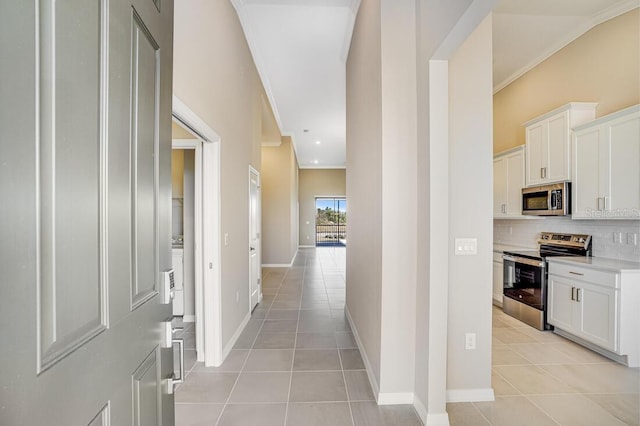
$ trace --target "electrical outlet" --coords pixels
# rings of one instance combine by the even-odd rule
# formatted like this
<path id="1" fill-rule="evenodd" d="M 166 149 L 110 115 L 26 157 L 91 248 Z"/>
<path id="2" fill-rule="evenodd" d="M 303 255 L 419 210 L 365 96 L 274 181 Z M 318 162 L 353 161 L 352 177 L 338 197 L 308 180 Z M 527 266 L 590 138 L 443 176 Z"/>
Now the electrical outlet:
<path id="1" fill-rule="evenodd" d="M 614 232 L 613 235 L 613 242 L 619 244 L 623 243 L 622 242 L 622 233 L 620 232 Z"/>
<path id="2" fill-rule="evenodd" d="M 627 244 L 630 245 L 636 246 L 638 244 L 637 237 L 638 234 L 634 233 L 627 233 Z"/>
<path id="3" fill-rule="evenodd" d="M 229 235 L 230 234 L 226 233 L 224 235 L 224 245 L 227 246 L 228 246 L 229 242 Z"/>
<path id="4" fill-rule="evenodd" d="M 476 334 L 474 333 L 465 333 L 465 350 L 475 350 L 476 348 Z"/>

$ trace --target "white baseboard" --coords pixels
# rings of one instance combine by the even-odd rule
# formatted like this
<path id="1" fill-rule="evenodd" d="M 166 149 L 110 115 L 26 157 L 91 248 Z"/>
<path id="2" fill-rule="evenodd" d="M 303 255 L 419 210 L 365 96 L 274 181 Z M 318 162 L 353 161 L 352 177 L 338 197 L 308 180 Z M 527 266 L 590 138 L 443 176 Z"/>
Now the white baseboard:
<path id="1" fill-rule="evenodd" d="M 365 350 L 359 335 L 357 329 L 354 324 L 348 308 L 345 305 L 345 313 L 359 350 L 361 355 L 374 396 L 378 402 L 380 390 L 379 385 L 373 373 L 373 370 L 369 361 Z"/>
<path id="2" fill-rule="evenodd" d="M 377 401 L 378 405 L 399 405 L 401 404 L 406 405 L 410 405 L 414 403 L 414 392 L 395 392 L 391 393 L 383 392 L 379 392 L 377 396 Z"/>
<path id="3" fill-rule="evenodd" d="M 450 424 L 448 415 L 445 411 L 445 413 L 439 413 L 427 414 L 427 418 L 424 422 L 426 426 L 447 426 Z"/>
<path id="4" fill-rule="evenodd" d="M 251 317 L 251 313 L 249 312 L 238 327 L 225 347 L 224 347 L 222 355 L 222 361 L 223 363 L 230 352 L 237 341 L 242 332 L 243 332 Z"/>
<path id="5" fill-rule="evenodd" d="M 288 264 L 263 264 L 261 265 L 264 269 L 264 267 L 281 268 L 288 268 L 292 267 L 296 257 L 298 253 L 298 249 L 296 249 L 296 251 L 293 256 L 290 263 Z"/>
<path id="6" fill-rule="evenodd" d="M 476 402 L 495 401 L 495 397 L 494 392 L 492 388 L 481 388 L 477 389 L 448 389 L 446 392 L 446 402 Z"/>
<path id="7" fill-rule="evenodd" d="M 315 246 L 313 245 L 299 245 L 298 248 L 315 248 Z"/>
<path id="8" fill-rule="evenodd" d="M 192 323 L 190 322 L 195 322 L 195 315 L 183 315 L 183 322 L 187 322 Z"/>

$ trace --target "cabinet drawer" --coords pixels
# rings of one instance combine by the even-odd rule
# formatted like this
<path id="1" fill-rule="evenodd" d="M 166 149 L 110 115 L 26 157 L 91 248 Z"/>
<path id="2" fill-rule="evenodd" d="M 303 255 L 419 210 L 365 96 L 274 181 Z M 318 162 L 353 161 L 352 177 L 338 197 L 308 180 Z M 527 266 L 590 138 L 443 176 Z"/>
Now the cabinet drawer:
<path id="1" fill-rule="evenodd" d="M 549 273 L 552 274 L 575 280 L 586 281 L 595 284 L 608 287 L 619 288 L 618 274 L 611 272 L 601 271 L 577 265 L 569 265 L 562 263 L 556 263 L 551 260 L 549 262 Z"/>

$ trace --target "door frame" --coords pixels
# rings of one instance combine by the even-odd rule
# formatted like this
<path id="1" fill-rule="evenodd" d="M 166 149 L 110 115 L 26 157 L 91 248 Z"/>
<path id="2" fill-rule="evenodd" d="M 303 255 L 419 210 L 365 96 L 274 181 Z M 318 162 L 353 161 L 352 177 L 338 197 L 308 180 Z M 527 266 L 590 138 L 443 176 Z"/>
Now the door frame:
<path id="1" fill-rule="evenodd" d="M 257 187 L 258 191 L 257 208 L 257 230 L 259 243 L 256 248 L 258 261 L 257 262 L 259 270 L 258 273 L 260 281 L 258 300 L 259 304 L 263 299 L 261 274 L 262 264 L 262 252 L 261 247 L 262 243 L 261 220 L 262 213 L 261 210 L 261 173 L 249 164 L 248 177 L 248 186 L 249 208 L 251 202 L 251 176 L 253 172 L 257 177 Z M 251 299 L 252 287 L 251 256 L 251 253 L 249 250 L 249 297 L 248 301 L 249 305 L 249 312 L 252 312 L 252 303 Z M 249 209 L 249 230 L 251 230 L 251 210 Z M 249 235 L 249 248 L 251 245 L 251 235 Z"/>
<path id="2" fill-rule="evenodd" d="M 221 253 L 220 238 L 221 233 L 220 170 L 220 146 L 221 140 L 218 134 L 174 94 L 173 99 L 173 119 L 199 139 L 189 140 L 196 152 L 194 229 L 196 246 L 195 251 L 195 278 L 196 344 L 197 360 L 205 363 L 205 366 L 220 366 L 223 360 L 222 329 Z M 181 141 L 177 144 L 188 149 L 186 141 Z"/>

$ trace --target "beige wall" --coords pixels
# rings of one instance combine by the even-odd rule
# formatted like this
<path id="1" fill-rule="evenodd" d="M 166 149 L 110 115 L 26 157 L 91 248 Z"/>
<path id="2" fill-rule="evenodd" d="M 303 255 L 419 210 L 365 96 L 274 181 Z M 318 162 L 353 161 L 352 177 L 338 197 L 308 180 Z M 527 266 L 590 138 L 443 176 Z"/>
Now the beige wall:
<path id="1" fill-rule="evenodd" d="M 312 246 L 315 245 L 315 223 L 316 215 L 315 196 L 346 196 L 346 173 L 345 169 L 301 169 L 299 172 L 299 190 L 298 194 L 299 206 L 299 245 L 303 246 L 308 245 Z"/>
<path id="2" fill-rule="evenodd" d="M 197 139 L 189 132 L 180 125 L 178 124 L 174 121 L 172 121 L 172 139 Z"/>
<path id="3" fill-rule="evenodd" d="M 449 256 L 449 284 L 447 370 L 447 390 L 450 394 L 457 393 L 456 397 L 468 393 L 489 397 L 493 396 L 491 379 L 492 267 L 492 219 L 492 170 L 492 20 L 488 16 L 459 48 L 449 60 L 449 239 L 453 244 L 456 238 L 476 238 L 478 246 L 477 256 Z M 465 333 L 475 333 L 477 337 L 477 350 L 464 350 Z"/>
<path id="4" fill-rule="evenodd" d="M 283 136 L 281 145 L 272 147 L 262 147 L 262 156 L 261 190 L 262 202 L 262 265 L 286 265 L 292 262 L 297 249 L 297 179 L 298 173 L 297 162 L 291 138 Z"/>
<path id="5" fill-rule="evenodd" d="M 367 368 L 374 381 L 380 382 L 382 254 L 382 237 L 380 232 L 374 232 L 381 228 L 382 220 L 381 212 L 382 208 L 381 197 L 373 196 L 382 190 L 382 133 L 381 124 L 382 114 L 381 81 L 381 17 L 380 0 L 363 0 L 356 19 L 346 68 L 346 156 L 347 160 L 346 185 L 349 202 L 349 230 L 346 267 L 346 304 L 353 323 L 354 331 L 359 336 L 363 358 L 368 361 Z"/>
<path id="6" fill-rule="evenodd" d="M 175 3 L 174 46 L 174 94 L 207 123 L 221 138 L 221 166 L 220 170 L 221 192 L 221 233 L 229 235 L 229 244 L 221 246 L 222 302 L 222 323 L 223 345 L 227 345 L 248 314 L 249 286 L 248 232 L 249 217 L 248 174 L 249 164 L 260 171 L 261 114 L 263 89 L 237 15 L 230 1 L 193 0 Z"/>
<path id="7" fill-rule="evenodd" d="M 525 133 L 522 123 L 564 104 L 574 101 L 598 102 L 597 117 L 640 103 L 640 13 L 638 8 L 634 10 L 596 26 L 588 32 L 494 95 L 494 152 L 499 152 L 525 143 Z"/>

